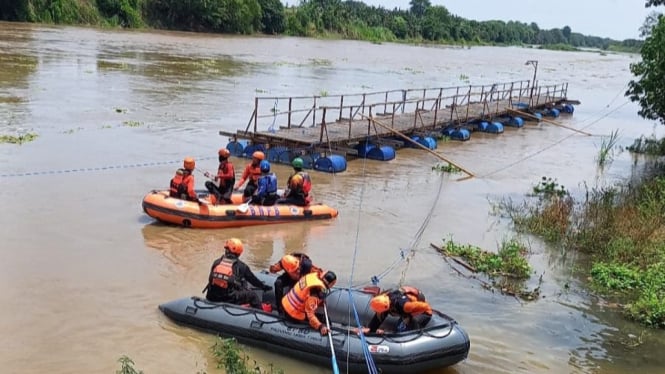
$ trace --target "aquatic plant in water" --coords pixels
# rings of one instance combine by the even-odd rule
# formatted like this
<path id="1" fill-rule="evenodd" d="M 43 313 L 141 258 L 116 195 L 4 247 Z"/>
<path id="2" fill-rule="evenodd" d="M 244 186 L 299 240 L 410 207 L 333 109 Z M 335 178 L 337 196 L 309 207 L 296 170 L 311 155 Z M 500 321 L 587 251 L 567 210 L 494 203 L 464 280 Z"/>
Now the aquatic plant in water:
<path id="1" fill-rule="evenodd" d="M 215 359 L 218 369 L 225 368 L 225 372 L 231 374 L 284 374 L 283 369 L 275 369 L 271 363 L 268 369 L 262 368 L 254 359 L 250 365 L 250 358 L 241 349 L 235 339 L 231 338 L 226 339 L 218 337 L 214 345 L 210 348 L 211 352 Z M 116 374 L 143 374 L 143 371 L 136 369 L 134 361 L 124 354 L 118 361 L 121 365 L 121 369 L 116 371 Z M 197 374 L 206 374 L 206 371 L 197 371 Z"/>
<path id="2" fill-rule="evenodd" d="M 25 133 L 27 134 L 16 135 L 18 136 L 12 135 L 0 135 L 0 144 L 5 143 L 13 144 L 17 144 L 21 145 L 21 144 L 33 141 L 39 136 L 35 133 Z"/>

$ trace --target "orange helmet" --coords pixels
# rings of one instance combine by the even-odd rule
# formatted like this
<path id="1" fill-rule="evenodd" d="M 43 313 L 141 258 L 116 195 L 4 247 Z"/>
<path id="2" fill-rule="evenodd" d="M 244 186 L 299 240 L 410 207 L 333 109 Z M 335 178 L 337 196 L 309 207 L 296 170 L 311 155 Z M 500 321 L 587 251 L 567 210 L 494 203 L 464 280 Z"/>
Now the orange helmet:
<path id="1" fill-rule="evenodd" d="M 328 271 L 320 278 L 328 289 L 332 288 L 336 282 L 337 277 L 335 273 L 331 271 Z"/>
<path id="2" fill-rule="evenodd" d="M 252 158 L 254 158 L 260 160 L 264 160 L 265 158 L 265 154 L 261 151 L 256 151 L 252 154 Z"/>
<path id="3" fill-rule="evenodd" d="M 226 241 L 224 248 L 230 252 L 239 256 L 241 255 L 244 249 L 243 245 L 240 239 L 235 238 L 231 238 Z"/>
<path id="4" fill-rule="evenodd" d="M 300 261 L 294 256 L 290 255 L 287 255 L 283 256 L 280 262 L 282 266 L 283 269 L 288 273 L 296 273 L 298 270 L 300 263 Z"/>
<path id="5" fill-rule="evenodd" d="M 190 171 L 195 169 L 195 162 L 194 158 L 190 157 L 185 157 L 183 165 L 184 169 L 189 170 L 191 170 Z"/>
<path id="6" fill-rule="evenodd" d="M 381 294 L 371 299 L 370 304 L 371 309 L 375 311 L 377 313 L 383 313 L 389 310 L 390 306 L 390 301 L 389 297 L 385 294 Z"/>
<path id="7" fill-rule="evenodd" d="M 218 151 L 218 155 L 223 157 L 228 158 L 230 155 L 230 151 L 228 149 L 224 148 L 223 148 Z"/>

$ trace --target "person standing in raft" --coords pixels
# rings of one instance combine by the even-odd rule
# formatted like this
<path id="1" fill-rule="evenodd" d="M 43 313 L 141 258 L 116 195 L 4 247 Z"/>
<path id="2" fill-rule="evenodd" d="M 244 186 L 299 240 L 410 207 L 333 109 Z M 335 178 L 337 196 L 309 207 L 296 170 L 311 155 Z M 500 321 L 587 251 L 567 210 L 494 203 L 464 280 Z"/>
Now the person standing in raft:
<path id="1" fill-rule="evenodd" d="M 198 197 L 194 189 L 195 182 L 194 181 L 193 171 L 195 168 L 195 160 L 190 157 L 184 158 L 183 168 L 177 169 L 175 176 L 171 179 L 169 193 L 170 197 L 173 197 L 185 200 L 194 201 L 198 201 Z"/>
<path id="2" fill-rule="evenodd" d="M 241 176 L 241 179 L 234 185 L 234 190 L 238 190 L 247 180 L 247 184 L 244 190 L 243 197 L 244 202 L 249 201 L 251 197 L 254 193 L 258 187 L 258 180 L 261 175 L 260 164 L 265 158 L 265 154 L 261 151 L 257 151 L 252 154 L 252 161 L 248 164 L 246 166 Z"/>
<path id="3" fill-rule="evenodd" d="M 290 204 L 300 206 L 306 206 L 311 203 L 309 194 L 311 190 L 311 179 L 308 173 L 303 171 L 303 162 L 302 158 L 298 157 L 291 162 L 294 169 L 294 174 L 290 175 L 287 183 L 287 187 L 284 194 L 284 197 L 277 202 L 280 204 Z"/>
<path id="4" fill-rule="evenodd" d="M 401 332 L 419 329 L 425 327 L 431 319 L 432 314 L 432 310 L 430 306 L 426 301 L 424 295 L 415 287 L 404 286 L 396 290 L 378 295 L 371 299 L 370 306 L 375 313 L 367 328 L 362 329 L 364 333 L 374 333 L 381 334 L 385 333 L 379 327 L 389 315 L 397 316 L 401 317 L 396 326 L 396 332 Z"/>
<path id="5" fill-rule="evenodd" d="M 296 322 L 303 322 L 307 320 L 313 329 L 319 331 L 322 336 L 328 335 L 329 331 L 325 324 L 322 323 L 316 313 L 317 308 L 325 302 L 325 298 L 329 290 L 333 287 L 336 282 L 336 275 L 333 271 L 328 271 L 324 274 L 310 273 L 301 278 L 289 292 L 282 298 L 281 302 L 286 318 Z"/>
<path id="6" fill-rule="evenodd" d="M 274 173 L 270 172 L 271 167 L 269 162 L 265 160 L 260 162 L 260 167 L 261 175 L 258 180 L 258 187 L 251 198 L 250 202 L 257 205 L 270 206 L 274 205 L 277 200 L 278 196 L 277 192 L 278 186 L 277 178 Z"/>
<path id="7" fill-rule="evenodd" d="M 227 302 L 240 305 L 247 304 L 256 309 L 261 309 L 261 301 L 256 293 L 247 287 L 247 283 L 263 290 L 263 292 L 272 290 L 271 286 L 267 285 L 261 281 L 254 275 L 249 266 L 239 259 L 244 249 L 243 244 L 238 238 L 231 238 L 226 241 L 224 248 L 226 252 L 218 259 L 214 261 L 211 268 L 207 286 L 204 290 L 207 300 L 215 302 Z"/>
<path id="8" fill-rule="evenodd" d="M 289 292 L 293 288 L 297 281 L 306 275 L 313 272 L 321 275 L 322 271 L 321 269 L 313 265 L 311 259 L 306 254 L 300 253 L 292 253 L 284 256 L 276 263 L 271 265 L 269 269 L 270 273 L 276 273 L 283 270 L 285 272 L 278 277 L 277 277 L 274 283 L 275 299 L 277 303 L 277 309 L 282 312 L 281 300 L 285 292 Z"/>
<path id="9" fill-rule="evenodd" d="M 222 147 L 218 152 L 219 165 L 217 175 L 214 176 L 212 181 L 206 181 L 205 186 L 209 192 L 215 196 L 217 202 L 222 203 L 231 204 L 231 194 L 232 194 L 235 182 L 235 173 L 233 164 L 228 160 L 230 153 L 228 149 Z M 211 178 L 211 174 L 205 171 L 204 175 L 209 178 Z M 218 186 L 213 182 L 219 182 Z"/>

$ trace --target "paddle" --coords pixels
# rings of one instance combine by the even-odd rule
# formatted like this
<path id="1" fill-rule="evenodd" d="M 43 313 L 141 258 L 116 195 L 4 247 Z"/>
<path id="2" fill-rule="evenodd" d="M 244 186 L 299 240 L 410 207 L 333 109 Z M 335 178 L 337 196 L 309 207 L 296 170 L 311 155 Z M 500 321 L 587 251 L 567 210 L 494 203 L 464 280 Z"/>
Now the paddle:
<path id="1" fill-rule="evenodd" d="M 330 327 L 330 323 L 327 310 L 327 307 L 324 301 L 323 305 L 326 322 L 326 326 L 328 330 L 328 334 L 329 342 L 331 350 L 331 356 L 333 371 L 334 374 L 339 374 L 339 370 L 334 349 L 332 337 L 332 331 Z"/>

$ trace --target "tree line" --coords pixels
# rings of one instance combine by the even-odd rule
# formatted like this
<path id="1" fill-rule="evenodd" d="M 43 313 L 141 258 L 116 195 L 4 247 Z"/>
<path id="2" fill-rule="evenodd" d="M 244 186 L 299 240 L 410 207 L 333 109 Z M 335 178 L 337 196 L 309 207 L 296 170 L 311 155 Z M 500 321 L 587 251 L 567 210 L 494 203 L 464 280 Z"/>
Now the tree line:
<path id="1" fill-rule="evenodd" d="M 432 6 L 429 0 L 411 0 L 409 9 L 390 9 L 367 5 L 363 2 L 351 0 L 302 0 L 298 5 L 285 7 L 280 0 L 17 0 L 0 2 L 0 20 L 65 24 L 80 24 L 134 28 L 147 27 L 176 30 L 221 33 L 251 34 L 258 33 L 298 36 L 335 36 L 343 38 L 377 41 L 406 41 L 479 45 L 484 44 L 512 45 L 527 44 L 580 47 L 638 51 L 642 41 L 631 39 L 620 41 L 573 32 L 569 26 L 547 30 L 541 28 L 535 23 L 469 20 L 452 14 L 443 6 Z"/>

